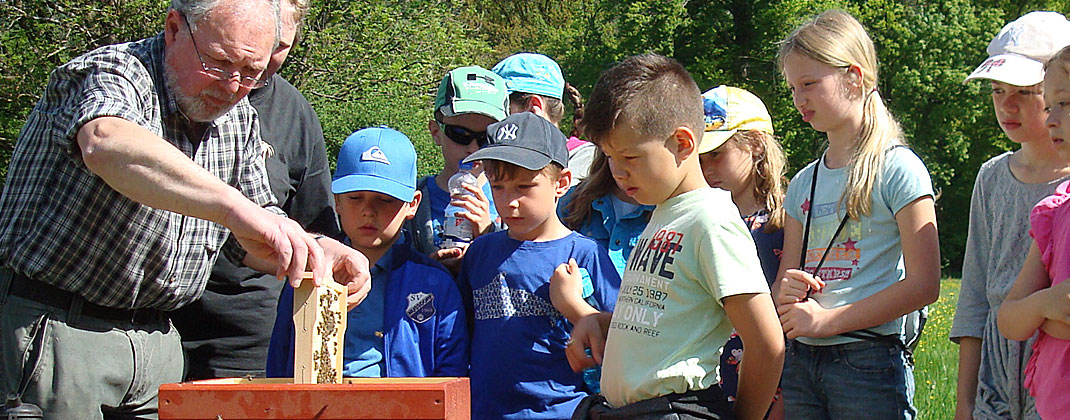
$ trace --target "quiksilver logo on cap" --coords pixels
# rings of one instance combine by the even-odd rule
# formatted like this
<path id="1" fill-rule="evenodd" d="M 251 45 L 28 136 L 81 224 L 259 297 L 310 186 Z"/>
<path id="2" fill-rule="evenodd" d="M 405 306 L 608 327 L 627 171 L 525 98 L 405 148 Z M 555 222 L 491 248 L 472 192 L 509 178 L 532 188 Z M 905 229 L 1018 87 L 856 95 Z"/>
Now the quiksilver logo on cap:
<path id="1" fill-rule="evenodd" d="M 372 146 L 372 147 L 363 152 L 361 156 L 361 161 L 374 161 L 389 165 L 390 165 L 390 162 L 385 154 L 379 146 Z"/>

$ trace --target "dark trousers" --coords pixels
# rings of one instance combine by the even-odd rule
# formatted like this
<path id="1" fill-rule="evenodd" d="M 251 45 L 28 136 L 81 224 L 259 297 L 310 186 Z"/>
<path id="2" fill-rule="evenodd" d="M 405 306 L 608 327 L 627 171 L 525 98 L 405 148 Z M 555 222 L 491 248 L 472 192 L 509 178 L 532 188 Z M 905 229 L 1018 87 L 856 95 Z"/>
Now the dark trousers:
<path id="1" fill-rule="evenodd" d="M 708 389 L 668 395 L 640 401 L 617 408 L 612 408 L 601 395 L 588 396 L 582 400 L 573 415 L 572 420 L 709 420 L 734 420 L 733 412 L 725 396 L 719 386 L 715 385 Z"/>

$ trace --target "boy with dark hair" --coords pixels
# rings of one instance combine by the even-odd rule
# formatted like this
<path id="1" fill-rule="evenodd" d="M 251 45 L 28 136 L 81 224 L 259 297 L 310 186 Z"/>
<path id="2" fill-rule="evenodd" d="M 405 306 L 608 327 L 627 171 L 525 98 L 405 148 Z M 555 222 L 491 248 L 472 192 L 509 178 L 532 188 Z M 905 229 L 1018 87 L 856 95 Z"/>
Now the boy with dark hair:
<path id="1" fill-rule="evenodd" d="M 372 286 L 368 295 L 360 305 L 349 310 L 344 344 L 343 375 L 347 377 L 393 377 L 466 376 L 468 366 L 468 345 L 467 324 L 460 292 L 447 270 L 429 257 L 414 250 L 405 241 L 401 231 L 403 223 L 413 217 L 423 196 L 416 188 L 416 153 L 410 140 L 400 132 L 383 127 L 358 130 L 342 144 L 331 188 L 335 196 L 337 213 L 346 236 L 344 242 L 365 254 L 371 264 Z M 279 301 L 277 317 L 268 352 L 267 375 L 271 377 L 292 377 L 294 364 L 294 325 L 292 321 L 293 287 L 286 286 Z"/>
<path id="2" fill-rule="evenodd" d="M 609 256 L 593 241 L 566 228 L 556 216 L 556 202 L 569 188 L 572 173 L 567 169 L 567 152 L 565 136 L 549 122 L 529 112 L 513 115 L 488 127 L 490 144 L 466 158 L 466 162 L 482 160 L 491 185 L 495 206 L 509 229 L 481 236 L 468 249 L 457 280 L 473 291 L 472 365 L 471 369 L 472 411 L 473 419 L 568 419 L 580 400 L 588 394 L 581 376 L 569 370 L 564 351 L 572 324 L 552 306 L 549 294 L 549 279 L 558 265 L 573 260 L 586 283 L 583 296 L 599 310 L 612 310 L 619 287 L 619 278 Z"/>
<path id="3" fill-rule="evenodd" d="M 698 149 L 704 126 L 701 92 L 687 71 L 676 60 L 651 54 L 629 58 L 602 73 L 592 93 L 585 119 L 587 137 L 600 147 L 610 160 L 614 177 L 625 192 L 641 204 L 657 205 L 627 264 L 616 311 L 593 314 L 580 319 L 573 331 L 573 342 L 567 350 L 569 362 L 578 371 L 602 361 L 602 396 L 590 397 L 576 410 L 577 417 L 601 419 L 636 418 L 733 418 L 733 412 L 717 384 L 720 349 L 735 327 L 746 346 L 748 357 L 741 368 L 734 418 L 761 419 L 772 401 L 783 363 L 784 345 L 780 325 L 749 231 L 743 224 L 728 192 L 708 187 L 699 166 Z M 762 367 L 751 367 L 750 360 L 762 360 Z M 584 355 L 589 346 L 592 357 Z"/>

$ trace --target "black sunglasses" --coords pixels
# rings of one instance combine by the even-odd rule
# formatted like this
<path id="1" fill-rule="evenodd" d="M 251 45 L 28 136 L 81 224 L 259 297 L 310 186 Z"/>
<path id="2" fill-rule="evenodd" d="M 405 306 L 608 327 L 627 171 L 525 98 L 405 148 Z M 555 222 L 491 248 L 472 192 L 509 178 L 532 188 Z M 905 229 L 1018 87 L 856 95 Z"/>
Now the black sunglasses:
<path id="1" fill-rule="evenodd" d="M 467 146 L 471 144 L 474 139 L 481 148 L 487 144 L 487 131 L 482 131 L 476 132 L 457 125 L 446 124 L 440 121 L 437 121 L 441 129 L 450 140 L 462 146 Z"/>

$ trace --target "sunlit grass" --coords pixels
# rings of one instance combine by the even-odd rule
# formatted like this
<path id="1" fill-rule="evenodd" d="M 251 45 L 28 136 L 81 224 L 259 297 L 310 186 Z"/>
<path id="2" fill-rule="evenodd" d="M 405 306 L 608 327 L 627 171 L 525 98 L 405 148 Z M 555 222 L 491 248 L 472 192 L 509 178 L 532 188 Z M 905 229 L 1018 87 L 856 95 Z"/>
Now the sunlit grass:
<path id="1" fill-rule="evenodd" d="M 954 416 L 955 400 L 955 391 L 957 380 L 958 346 L 948 339 L 960 287 L 960 280 L 947 278 L 942 280 L 940 297 L 936 303 L 930 306 L 929 318 L 919 345 L 915 351 L 915 380 L 916 386 L 915 405 L 918 409 L 920 419 L 949 419 Z"/>

